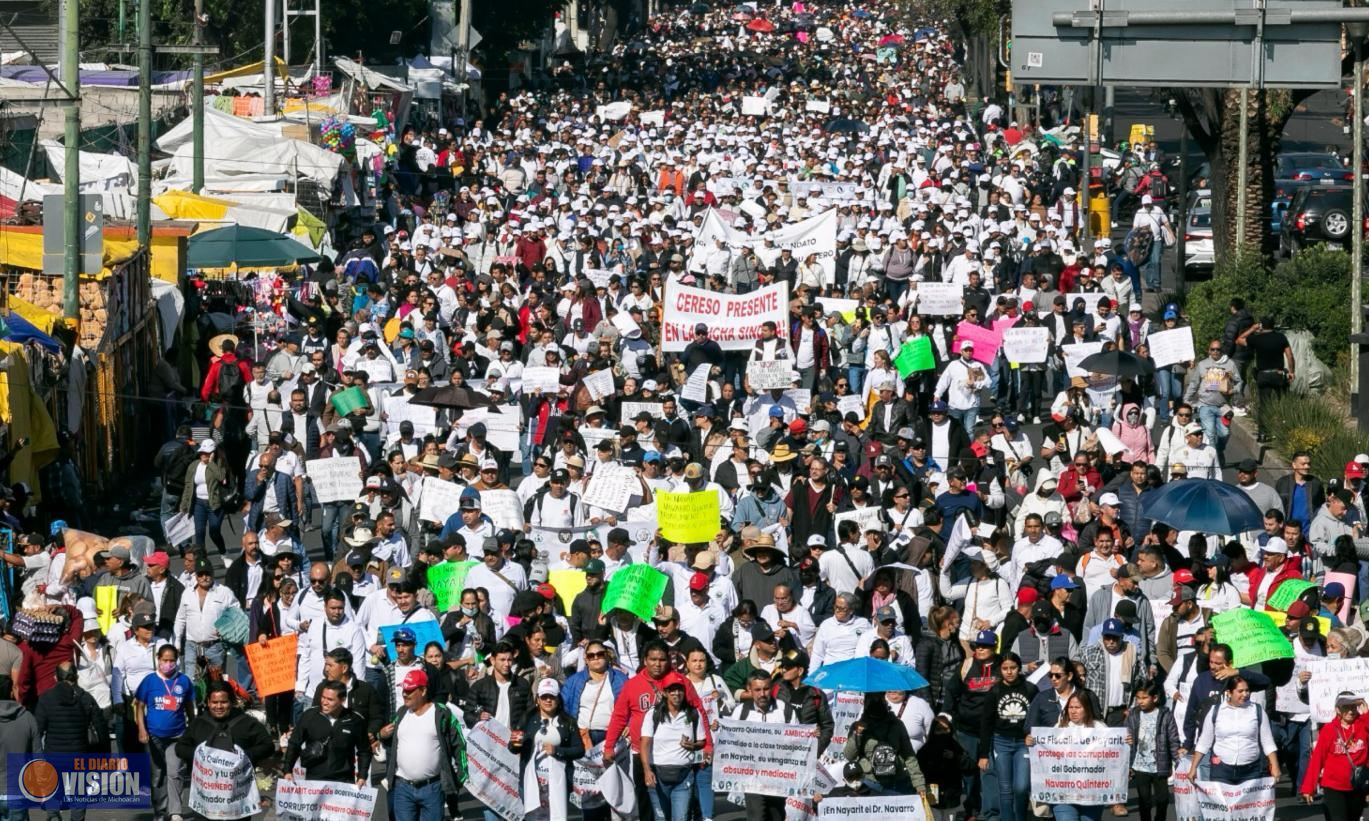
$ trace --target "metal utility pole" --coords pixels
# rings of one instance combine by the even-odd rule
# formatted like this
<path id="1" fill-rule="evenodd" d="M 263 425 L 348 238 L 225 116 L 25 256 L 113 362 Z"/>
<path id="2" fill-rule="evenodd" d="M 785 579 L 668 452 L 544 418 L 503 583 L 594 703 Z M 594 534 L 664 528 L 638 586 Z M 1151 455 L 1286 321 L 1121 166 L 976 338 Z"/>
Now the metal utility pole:
<path id="1" fill-rule="evenodd" d="M 1364 23 L 1351 23 L 1346 26 L 1354 51 L 1352 149 L 1353 180 L 1352 184 L 1351 265 L 1351 335 L 1361 334 L 1363 329 L 1362 299 L 1364 238 L 1363 168 L 1364 88 L 1364 39 L 1369 26 Z M 1350 356 L 1350 384 L 1355 392 L 1359 391 L 1360 367 L 1359 356 Z M 1369 422 L 1359 413 L 1361 426 Z M 1351 406 L 1356 407 L 1357 403 L 1352 401 Z"/>
<path id="2" fill-rule="evenodd" d="M 1248 128 L 1249 124 L 1249 88 L 1243 85 L 1239 92 L 1239 103 L 1240 107 L 1238 149 L 1238 172 L 1234 179 L 1237 189 L 1237 203 L 1235 247 L 1238 252 L 1244 249 L 1246 237 L 1246 217 L 1249 152 Z"/>
<path id="3" fill-rule="evenodd" d="M 64 167 L 63 176 L 64 192 L 63 209 L 64 213 L 63 232 L 64 259 L 63 270 L 63 313 L 67 320 L 79 319 L 79 280 L 81 257 L 81 213 L 79 192 L 80 182 L 79 150 L 80 146 L 79 65 L 79 0 L 63 0 L 61 9 L 63 34 L 60 64 L 61 81 L 68 89 L 70 96 L 64 114 Z"/>
<path id="4" fill-rule="evenodd" d="M 197 51 L 193 56 L 193 72 L 191 101 L 192 117 L 192 154 L 193 158 L 192 173 L 192 193 L 200 194 L 204 186 L 204 93 L 205 59 L 203 52 Z M 194 22 L 193 43 L 197 47 L 203 45 L 204 13 L 203 0 L 195 0 L 194 9 L 195 18 Z"/>
<path id="5" fill-rule="evenodd" d="M 456 81 L 461 87 L 459 99 L 461 108 L 459 114 L 464 124 L 466 114 L 469 77 L 468 64 L 469 59 L 472 4 L 471 0 L 460 0 L 460 17 L 458 21 L 458 56 L 453 62 L 453 69 Z"/>
<path id="6" fill-rule="evenodd" d="M 153 52 L 151 32 L 151 0 L 139 0 L 138 15 L 139 112 L 137 141 L 138 163 L 137 230 L 138 243 L 142 247 L 149 247 L 151 239 L 150 211 L 151 205 L 151 131 L 152 127 L 151 68 Z"/>
<path id="7" fill-rule="evenodd" d="M 274 81 L 276 4 L 274 0 L 265 0 L 265 27 L 264 60 L 263 64 L 264 76 L 263 113 L 267 118 L 275 115 L 275 92 Z"/>
<path id="8" fill-rule="evenodd" d="M 1086 105 L 1081 121 L 1082 147 L 1080 189 L 1083 200 L 1083 208 L 1084 218 L 1082 228 L 1083 245 L 1087 248 L 1092 238 L 1091 183 L 1090 156 L 1091 151 L 1090 128 L 1090 110 Z"/>
<path id="9" fill-rule="evenodd" d="M 1181 116 L 1180 121 L 1181 128 L 1178 191 L 1178 223 L 1175 227 L 1176 241 L 1176 266 L 1178 270 L 1178 287 L 1180 294 L 1186 290 L 1186 230 L 1188 226 L 1188 128 Z"/>

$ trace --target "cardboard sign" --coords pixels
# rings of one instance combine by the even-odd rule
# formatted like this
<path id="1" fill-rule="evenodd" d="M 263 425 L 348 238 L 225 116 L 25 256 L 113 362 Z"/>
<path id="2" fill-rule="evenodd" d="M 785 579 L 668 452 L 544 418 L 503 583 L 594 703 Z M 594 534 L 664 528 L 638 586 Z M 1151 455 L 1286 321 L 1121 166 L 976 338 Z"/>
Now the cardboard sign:
<path id="1" fill-rule="evenodd" d="M 1024 364 L 1041 364 L 1047 361 L 1050 343 L 1050 329 L 1043 327 L 1012 327 L 1003 331 L 1002 346 L 1005 358 L 1011 363 Z"/>
<path id="2" fill-rule="evenodd" d="M 669 541 L 677 543 L 702 543 L 712 541 L 720 529 L 720 506 L 717 493 L 713 488 L 693 493 L 680 493 L 657 490 L 656 497 L 658 523 L 662 536 Z"/>
<path id="3" fill-rule="evenodd" d="M 957 283 L 921 282 L 916 285 L 917 303 L 917 313 L 922 316 L 943 316 L 958 317 L 963 314 L 963 285 Z"/>
<path id="4" fill-rule="evenodd" d="M 660 603 L 668 582 L 668 577 L 662 572 L 646 564 L 630 564 L 618 570 L 609 581 L 602 604 L 601 612 L 606 614 L 615 609 L 625 610 L 634 614 L 644 621 L 649 621 Z"/>
<path id="5" fill-rule="evenodd" d="M 362 495 L 364 487 L 359 460 L 354 456 L 341 456 L 305 461 L 305 469 L 314 488 L 315 494 L 320 503 L 352 502 Z"/>
<path id="6" fill-rule="evenodd" d="M 1275 623 L 1271 613 L 1238 608 L 1214 616 L 1211 621 L 1215 632 L 1214 641 L 1230 645 L 1234 654 L 1232 664 L 1237 667 L 1245 667 L 1274 659 L 1293 658 L 1294 652 L 1291 643 Z"/>
<path id="7" fill-rule="evenodd" d="M 694 339 L 695 327 L 701 323 L 708 327 L 709 338 L 718 343 L 723 350 L 750 350 L 760 335 L 761 324 L 767 321 L 775 322 L 778 334 L 783 339 L 788 333 L 789 292 L 787 283 L 779 283 L 740 295 L 720 293 L 676 284 L 669 285 L 665 299 L 663 325 L 661 330 L 663 350 L 667 352 L 682 352 Z"/>
<path id="8" fill-rule="evenodd" d="M 1038 727 L 1033 729 L 1035 744 L 1029 749 L 1032 800 L 1052 804 L 1106 805 L 1127 802 L 1130 749 L 1126 741 L 1126 728 Z"/>
<path id="9" fill-rule="evenodd" d="M 263 697 L 293 691 L 295 684 L 295 672 L 297 664 L 297 634 L 289 634 L 269 640 L 264 646 L 257 641 L 242 645 L 251 670 L 258 694 Z"/>
<path id="10" fill-rule="evenodd" d="M 1156 367 L 1160 368 L 1179 363 L 1196 361 L 1191 327 L 1183 326 L 1168 330 L 1150 333 L 1145 339 L 1150 349 L 1150 355 Z"/>
<path id="11" fill-rule="evenodd" d="M 720 793 L 738 792 L 781 797 L 812 795 L 816 773 L 818 734 L 816 725 L 766 724 L 722 718 L 714 735 L 714 767 L 713 788 Z"/>

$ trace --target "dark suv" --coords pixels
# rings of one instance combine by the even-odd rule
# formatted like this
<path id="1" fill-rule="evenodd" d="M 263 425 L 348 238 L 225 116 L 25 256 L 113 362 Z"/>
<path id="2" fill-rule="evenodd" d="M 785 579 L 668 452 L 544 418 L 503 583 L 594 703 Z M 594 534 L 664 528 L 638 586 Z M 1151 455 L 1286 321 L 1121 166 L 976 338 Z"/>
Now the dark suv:
<path id="1" fill-rule="evenodd" d="M 1290 256 L 1306 245 L 1323 242 L 1332 247 L 1344 247 L 1350 240 L 1352 201 L 1351 187 L 1318 185 L 1300 188 L 1295 192 L 1282 221 L 1279 238 L 1279 253 L 1284 256 Z"/>

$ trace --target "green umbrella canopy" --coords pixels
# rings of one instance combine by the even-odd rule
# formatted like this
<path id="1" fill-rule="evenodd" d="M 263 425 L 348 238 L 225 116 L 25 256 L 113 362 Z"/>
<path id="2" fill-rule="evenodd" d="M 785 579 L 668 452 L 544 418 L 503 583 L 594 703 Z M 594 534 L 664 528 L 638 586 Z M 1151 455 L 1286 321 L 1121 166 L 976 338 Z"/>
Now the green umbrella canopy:
<path id="1" fill-rule="evenodd" d="M 187 265 L 191 268 L 201 269 L 224 268 L 236 266 L 245 268 L 283 266 L 297 263 L 316 262 L 322 259 L 316 252 L 296 240 L 276 232 L 251 226 L 232 225 L 196 234 L 190 238 Z"/>

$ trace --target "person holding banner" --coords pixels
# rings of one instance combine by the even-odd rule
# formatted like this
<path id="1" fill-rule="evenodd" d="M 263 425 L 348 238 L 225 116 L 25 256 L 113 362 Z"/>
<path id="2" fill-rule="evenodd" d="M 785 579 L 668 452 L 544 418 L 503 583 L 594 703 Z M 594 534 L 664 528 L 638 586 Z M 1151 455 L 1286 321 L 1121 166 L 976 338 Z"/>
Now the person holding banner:
<path id="1" fill-rule="evenodd" d="M 865 693 L 864 707 L 859 719 L 851 726 L 843 751 L 843 756 L 847 761 L 859 764 L 866 777 L 874 777 L 884 792 L 897 795 L 924 794 L 926 783 L 916 753 L 903 723 L 893 712 L 883 692 Z"/>
<path id="2" fill-rule="evenodd" d="M 1243 675 L 1239 674 L 1226 679 L 1224 695 L 1210 707 L 1201 722 L 1188 773 L 1189 781 L 1198 779 L 1200 758 L 1209 757 L 1211 780 L 1227 784 L 1240 784 L 1264 777 L 1266 759 L 1269 773 L 1276 781 L 1280 778 L 1280 767 L 1270 721 L 1262 705 L 1250 701 L 1251 686 Z"/>
<path id="3" fill-rule="evenodd" d="M 175 757 L 181 761 L 194 762 L 196 749 L 205 744 L 216 749 L 228 751 L 239 749 L 253 767 L 259 766 L 274 754 L 277 748 L 264 725 L 237 707 L 232 685 L 222 680 L 209 682 L 206 687 L 205 711 L 193 719 L 175 745 Z"/>
<path id="4" fill-rule="evenodd" d="M 1092 701 L 1085 690 L 1076 690 L 1067 700 L 1063 709 L 1057 727 L 1101 729 L 1106 726 L 1094 712 Z M 1100 821 L 1106 805 L 1051 804 L 1051 810 L 1056 821 Z"/>
<path id="5" fill-rule="evenodd" d="M 1364 768 L 1369 765 L 1369 713 L 1364 699 L 1351 692 L 1343 691 L 1335 699 L 1335 718 L 1321 727 L 1299 790 L 1302 800 L 1310 805 L 1319 786 L 1322 790 L 1324 810 L 1329 821 L 1356 821 L 1362 818 L 1366 805 L 1366 794 L 1369 790 L 1369 773 Z"/>
<path id="6" fill-rule="evenodd" d="M 574 718 L 566 712 L 560 697 L 560 686 L 554 678 L 543 678 L 537 685 L 536 710 L 530 711 L 526 720 L 510 746 L 519 752 L 523 772 L 522 781 L 524 807 L 546 808 L 550 821 L 566 821 L 568 793 L 573 782 L 572 762 L 585 756 L 586 749 Z"/>

